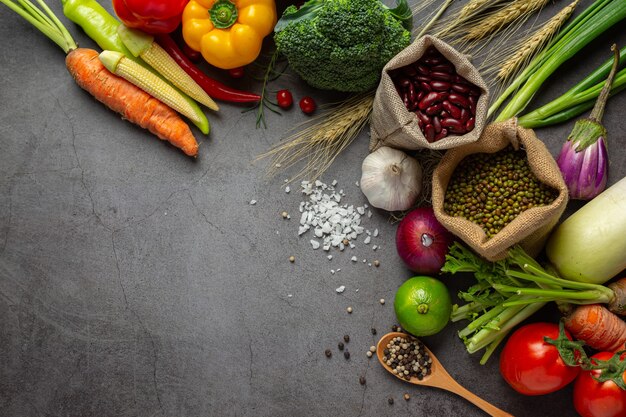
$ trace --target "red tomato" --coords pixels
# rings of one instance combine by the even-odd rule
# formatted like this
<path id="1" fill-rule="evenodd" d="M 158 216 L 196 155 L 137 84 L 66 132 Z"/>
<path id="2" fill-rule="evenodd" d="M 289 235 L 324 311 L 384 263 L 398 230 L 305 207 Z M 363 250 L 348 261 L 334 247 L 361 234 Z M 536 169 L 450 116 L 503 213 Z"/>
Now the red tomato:
<path id="1" fill-rule="evenodd" d="M 544 341 L 544 336 L 554 339 L 558 339 L 559 331 L 559 325 L 551 323 L 534 323 L 520 327 L 510 336 L 500 356 L 500 370 L 501 374 L 508 384 L 519 393 L 527 395 L 543 395 L 559 390 L 574 380 L 580 371 L 579 367 L 570 367 L 563 362 L 556 347 Z M 572 338 L 567 332 L 567 338 Z"/>
<path id="2" fill-rule="evenodd" d="M 583 371 L 576 380 L 573 393 L 575 410 L 583 417 L 626 417 L 626 390 L 622 389 L 612 381 L 600 382 L 594 379 L 593 376 L 597 377 L 600 373 L 599 369 L 590 371 Z M 591 359 L 609 360 L 614 354 L 609 352 L 601 352 L 592 356 Z M 622 377 L 626 383 L 626 371 Z M 626 354 L 624 354 L 621 359 L 626 361 Z"/>
<path id="3" fill-rule="evenodd" d="M 310 114 L 314 112 L 316 108 L 316 104 L 312 97 L 307 96 L 305 97 L 304 97 L 300 100 L 299 105 L 302 111 L 306 114 Z"/>
<path id="4" fill-rule="evenodd" d="M 277 102 L 280 107 L 284 109 L 288 109 L 292 106 L 293 102 L 293 98 L 291 92 L 288 90 L 285 89 L 278 91 L 276 96 Z"/>
<path id="5" fill-rule="evenodd" d="M 244 77 L 245 73 L 245 68 L 243 67 L 236 67 L 238 68 L 233 68 L 228 70 L 231 77 L 236 79 Z"/>

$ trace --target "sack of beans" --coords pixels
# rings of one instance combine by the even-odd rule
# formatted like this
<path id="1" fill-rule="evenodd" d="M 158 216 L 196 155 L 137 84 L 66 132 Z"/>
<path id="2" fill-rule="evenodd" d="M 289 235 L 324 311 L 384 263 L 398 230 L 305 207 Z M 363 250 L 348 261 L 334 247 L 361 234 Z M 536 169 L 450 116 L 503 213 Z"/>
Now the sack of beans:
<path id="1" fill-rule="evenodd" d="M 533 130 L 517 126 L 516 118 L 508 121 L 487 125 L 478 141 L 446 151 L 433 173 L 432 184 L 432 202 L 435 214 L 442 225 L 486 259 L 493 261 L 505 258 L 507 249 L 518 244 L 532 256 L 536 256 L 541 250 L 550 231 L 554 227 L 565 210 L 568 199 L 568 191 L 556 162 L 541 140 L 537 138 Z"/>
<path id="2" fill-rule="evenodd" d="M 370 152 L 382 146 L 411 150 L 423 148 L 442 150 L 473 142 L 478 139 L 486 122 L 489 96 L 487 86 L 476 69 L 466 57 L 441 40 L 427 35 L 415 41 L 392 59 L 383 69 L 380 83 L 377 89 L 370 123 L 371 133 Z"/>

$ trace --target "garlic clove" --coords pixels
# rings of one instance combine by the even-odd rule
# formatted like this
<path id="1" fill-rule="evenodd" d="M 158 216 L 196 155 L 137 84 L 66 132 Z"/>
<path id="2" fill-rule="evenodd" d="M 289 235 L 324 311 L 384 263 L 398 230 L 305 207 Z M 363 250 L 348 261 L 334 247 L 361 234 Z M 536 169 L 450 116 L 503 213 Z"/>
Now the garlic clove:
<path id="1" fill-rule="evenodd" d="M 399 150 L 388 147 L 382 147 L 366 157 L 362 164 L 362 174 L 360 182 L 360 188 L 372 206 L 389 211 L 409 210 L 415 202 L 422 188 L 422 169 L 416 159 Z"/>

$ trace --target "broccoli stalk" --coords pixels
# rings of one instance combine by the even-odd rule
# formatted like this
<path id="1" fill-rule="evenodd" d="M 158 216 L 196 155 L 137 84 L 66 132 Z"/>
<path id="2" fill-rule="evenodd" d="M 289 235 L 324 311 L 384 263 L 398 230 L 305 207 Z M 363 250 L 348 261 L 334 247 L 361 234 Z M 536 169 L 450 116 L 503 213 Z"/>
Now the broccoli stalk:
<path id="1" fill-rule="evenodd" d="M 310 0 L 299 8 L 291 6 L 286 9 L 275 28 L 275 41 L 279 52 L 286 57 L 291 68 L 309 84 L 316 88 L 349 92 L 360 92 L 369 90 L 375 87 L 379 81 L 381 70 L 387 62 L 410 43 L 410 33 L 407 29 L 412 23 L 412 14 L 406 0 L 397 0 L 397 7 L 392 9 L 382 4 L 380 0 Z"/>

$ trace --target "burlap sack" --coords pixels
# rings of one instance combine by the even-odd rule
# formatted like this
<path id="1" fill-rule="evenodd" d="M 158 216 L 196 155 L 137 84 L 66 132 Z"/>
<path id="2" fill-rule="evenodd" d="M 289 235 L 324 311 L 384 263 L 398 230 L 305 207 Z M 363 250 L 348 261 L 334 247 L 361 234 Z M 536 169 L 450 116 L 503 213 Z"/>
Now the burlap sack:
<path id="1" fill-rule="evenodd" d="M 388 62 L 382 71 L 381 80 L 376 92 L 370 123 L 371 135 L 370 152 L 382 146 L 388 146 L 401 149 L 413 150 L 424 148 L 442 150 L 477 141 L 486 123 L 489 97 L 488 88 L 478 71 L 465 56 L 444 42 L 431 36 L 427 35 L 416 40 Z M 431 45 L 444 55 L 455 67 L 457 73 L 481 89 L 482 93 L 477 103 L 474 130 L 461 136 L 452 134 L 433 143 L 427 141 L 418 125 L 416 113 L 408 111 L 397 91 L 390 76 L 389 71 L 403 67 L 418 60 Z"/>
<path id="2" fill-rule="evenodd" d="M 432 184 L 432 202 L 435 215 L 442 225 L 472 248 L 476 252 L 492 262 L 506 257 L 506 250 L 517 243 L 532 256 L 536 256 L 541 250 L 550 231 L 557 223 L 566 208 L 568 197 L 568 191 L 556 162 L 541 140 L 537 138 L 533 130 L 519 127 L 515 118 L 508 121 L 490 124 L 484 130 L 479 141 L 447 151 L 433 173 Z M 510 144 L 516 149 L 522 148 L 526 153 L 531 170 L 540 181 L 558 191 L 558 196 L 550 205 L 534 207 L 522 212 L 494 236 L 488 239 L 481 226 L 473 222 L 460 217 L 453 217 L 445 213 L 443 206 L 446 188 L 457 165 L 468 155 L 476 153 L 494 153 L 503 149 Z"/>

